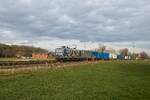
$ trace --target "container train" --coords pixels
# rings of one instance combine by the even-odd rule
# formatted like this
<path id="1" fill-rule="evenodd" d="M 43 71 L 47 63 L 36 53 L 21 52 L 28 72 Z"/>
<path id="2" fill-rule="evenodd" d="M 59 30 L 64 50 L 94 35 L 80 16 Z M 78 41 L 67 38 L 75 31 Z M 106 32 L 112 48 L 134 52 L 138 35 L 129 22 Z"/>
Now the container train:
<path id="1" fill-rule="evenodd" d="M 86 60 L 93 60 L 91 59 L 100 60 L 108 60 L 109 58 L 109 53 L 103 52 L 92 51 L 86 50 L 78 50 L 74 48 L 70 48 L 65 46 L 60 47 L 62 48 L 56 48 L 55 51 L 55 58 L 59 61 L 75 61 L 79 60 L 77 61 Z"/>

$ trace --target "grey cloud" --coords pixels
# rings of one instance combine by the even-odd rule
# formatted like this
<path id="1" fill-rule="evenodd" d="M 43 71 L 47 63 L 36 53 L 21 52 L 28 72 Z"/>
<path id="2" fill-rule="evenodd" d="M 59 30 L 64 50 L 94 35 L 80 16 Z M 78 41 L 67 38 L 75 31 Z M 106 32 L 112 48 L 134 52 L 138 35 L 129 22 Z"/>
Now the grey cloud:
<path id="1" fill-rule="evenodd" d="M 113 42 L 118 41 L 116 42 L 123 41 L 150 41 L 150 13 L 149 15 L 150 9 L 150 1 L 146 0 L 133 0 L 135 1 L 127 0 L 88 0 L 41 0 L 0 0 L 0 29 L 4 31 L 9 31 L 16 34 L 10 39 L 18 40 L 20 39 L 31 40 L 35 39 L 38 37 L 47 36 L 47 37 L 67 39 L 74 39 L 82 41 L 96 41 Z M 4 36 L 9 35 L 2 32 L 4 34 L 2 39 L 0 40 L 4 40 L 9 37 L 4 37 Z"/>

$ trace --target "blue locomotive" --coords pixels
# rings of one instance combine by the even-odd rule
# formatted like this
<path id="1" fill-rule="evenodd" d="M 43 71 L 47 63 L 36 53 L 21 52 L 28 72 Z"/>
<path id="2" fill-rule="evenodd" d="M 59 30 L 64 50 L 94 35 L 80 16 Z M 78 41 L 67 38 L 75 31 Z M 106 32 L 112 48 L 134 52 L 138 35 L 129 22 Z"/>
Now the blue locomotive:
<path id="1" fill-rule="evenodd" d="M 60 60 L 63 61 L 76 61 L 91 59 L 89 60 L 93 59 L 97 59 L 97 60 L 101 59 L 105 60 L 109 59 L 109 53 L 98 52 L 96 51 L 82 50 L 78 50 L 75 48 L 71 48 L 64 46 L 60 47 L 62 48 L 56 48 L 55 51 L 55 58 L 60 61 Z"/>

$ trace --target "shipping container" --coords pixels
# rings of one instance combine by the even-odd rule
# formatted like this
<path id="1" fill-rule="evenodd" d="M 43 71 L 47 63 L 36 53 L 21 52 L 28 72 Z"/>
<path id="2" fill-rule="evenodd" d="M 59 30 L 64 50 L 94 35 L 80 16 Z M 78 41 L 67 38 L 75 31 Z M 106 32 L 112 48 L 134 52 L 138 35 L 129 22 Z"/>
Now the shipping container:
<path id="1" fill-rule="evenodd" d="M 124 60 L 124 59 L 123 55 L 119 54 L 121 55 L 117 55 L 117 59 L 120 60 Z"/>
<path id="2" fill-rule="evenodd" d="M 97 57 L 95 58 L 99 59 L 108 60 L 109 58 L 109 53 L 98 53 Z"/>
<path id="3" fill-rule="evenodd" d="M 101 59 L 105 60 L 109 59 L 109 53 L 101 53 L 94 51 L 92 53 L 92 57 L 95 57 L 97 59 Z"/>
<path id="4" fill-rule="evenodd" d="M 109 53 L 109 59 L 114 60 L 118 59 L 117 58 L 117 55 L 113 53 Z"/>

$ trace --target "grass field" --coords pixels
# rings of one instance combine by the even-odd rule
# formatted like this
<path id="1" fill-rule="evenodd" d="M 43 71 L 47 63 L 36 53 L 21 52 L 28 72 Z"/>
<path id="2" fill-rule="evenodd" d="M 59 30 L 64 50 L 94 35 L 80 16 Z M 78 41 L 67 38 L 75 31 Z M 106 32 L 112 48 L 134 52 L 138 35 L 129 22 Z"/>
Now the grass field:
<path id="1" fill-rule="evenodd" d="M 101 62 L 94 64 L 85 64 L 73 66 L 62 68 L 53 68 L 45 70 L 44 69 L 36 71 L 28 72 L 27 71 L 23 72 L 19 72 L 15 74 L 4 75 L 0 74 L 0 100 L 150 100 L 150 62 L 148 61 L 116 61 L 114 62 Z"/>

